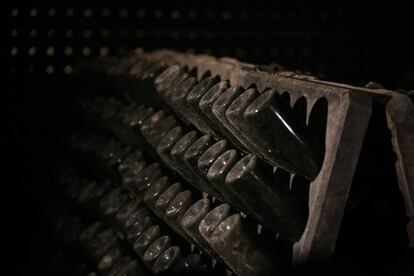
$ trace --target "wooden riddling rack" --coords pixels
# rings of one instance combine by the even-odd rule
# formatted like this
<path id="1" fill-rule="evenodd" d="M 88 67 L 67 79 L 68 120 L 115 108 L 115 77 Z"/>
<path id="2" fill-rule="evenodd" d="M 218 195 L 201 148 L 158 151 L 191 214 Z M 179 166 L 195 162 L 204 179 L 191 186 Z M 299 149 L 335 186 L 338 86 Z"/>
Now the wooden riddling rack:
<path id="1" fill-rule="evenodd" d="M 321 261 L 329 259 L 333 254 L 337 237 L 358 159 L 371 113 L 372 105 L 374 101 L 383 105 L 386 109 L 388 126 L 391 131 L 394 150 L 397 156 L 396 169 L 401 191 L 404 197 L 407 214 L 411 219 L 408 228 L 411 248 L 413 247 L 414 189 L 414 111 L 413 104 L 408 97 L 400 93 L 383 89 L 371 89 L 317 80 L 315 78 L 284 71 L 261 71 L 257 66 L 240 62 L 227 58 L 217 59 L 210 56 L 199 56 L 163 50 L 149 53 L 140 52 L 136 54 L 141 58 L 156 62 L 161 62 L 172 65 L 177 63 L 188 67 L 189 71 L 195 68 L 199 80 L 207 73 L 213 76 L 219 76 L 221 80 L 229 80 L 231 85 L 239 85 L 245 88 L 255 85 L 260 92 L 268 88 L 275 88 L 281 93 L 288 93 L 292 108 L 298 100 L 304 97 L 306 101 L 306 119 L 308 123 L 314 107 L 322 98 L 327 102 L 325 144 L 325 155 L 323 164 L 318 176 L 310 185 L 309 198 L 309 216 L 305 230 L 300 240 L 295 243 L 293 253 L 293 265 L 300 265 L 315 261 Z M 118 80 L 116 85 L 122 90 L 131 89 L 127 82 L 133 80 L 134 76 L 128 75 L 124 68 L 130 68 L 124 64 L 118 64 L 118 70 L 111 70 L 110 74 Z"/>

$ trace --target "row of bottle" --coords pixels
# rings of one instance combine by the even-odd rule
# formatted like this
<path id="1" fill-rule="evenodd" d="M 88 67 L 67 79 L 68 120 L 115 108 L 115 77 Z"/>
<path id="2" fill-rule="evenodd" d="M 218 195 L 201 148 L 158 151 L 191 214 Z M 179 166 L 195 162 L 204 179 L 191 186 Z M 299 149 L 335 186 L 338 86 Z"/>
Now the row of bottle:
<path id="1" fill-rule="evenodd" d="M 299 239 L 305 226 L 307 217 L 307 201 L 309 186 L 308 181 L 298 175 L 292 176 L 280 168 L 275 169 L 254 154 L 246 154 L 239 150 L 226 140 L 215 140 L 214 136 L 210 134 L 203 135 L 195 130 L 191 130 L 173 116 L 161 110 L 155 113 L 152 107 L 138 106 L 117 107 L 118 119 L 122 121 L 136 133 L 140 134 L 154 150 L 165 164 L 174 171 L 178 172 L 185 180 L 199 190 L 207 193 L 221 201 L 226 202 L 235 208 L 247 214 L 262 224 L 292 240 Z M 126 152 L 124 148 L 116 151 L 116 147 L 111 147 L 111 156 L 115 157 Z M 126 183 L 127 187 L 133 192 L 134 178 L 129 178 L 130 183 Z M 97 137 L 89 143 L 97 146 L 97 140 L 103 137 Z"/>
<path id="2" fill-rule="evenodd" d="M 254 225 L 258 222 L 268 229 L 293 241 L 299 240 L 305 226 L 307 217 L 307 195 L 310 183 L 300 175 L 311 179 L 315 176 L 288 165 L 290 171 L 296 173 L 292 175 L 285 171 L 286 167 L 283 160 L 275 162 L 272 150 L 280 151 L 281 143 L 259 142 L 272 136 L 273 142 L 287 140 L 287 144 L 283 145 L 284 152 L 294 156 L 286 159 L 288 163 L 300 159 L 298 153 L 307 152 L 297 146 L 298 141 L 310 150 L 312 143 L 303 143 L 309 134 L 305 125 L 296 120 L 288 103 L 276 90 L 269 90 L 259 93 L 254 87 L 246 90 L 240 87 L 231 87 L 227 81 L 220 82 L 219 78 L 207 77 L 198 82 L 192 73 L 179 66 L 167 67 L 161 63 L 138 62 L 126 71 L 134 72 L 132 80 L 138 89 L 132 91 L 129 87 L 122 92 L 132 94 L 139 94 L 137 98 L 146 103 L 151 102 L 152 106 L 127 101 L 123 98 L 113 98 L 97 97 L 84 104 L 84 109 L 97 113 L 103 121 L 109 124 L 113 134 L 125 144 L 149 152 L 155 153 L 166 166 L 179 174 L 184 180 L 184 193 L 179 199 L 194 199 L 193 189 L 186 189 L 185 183 L 189 183 L 197 189 L 214 197 L 215 202 L 229 203 L 236 211 L 241 211 L 249 216 L 244 219 L 237 212 L 234 221 L 243 221 L 243 225 Z M 140 161 L 134 165 L 136 174 L 123 175 L 123 183 L 133 195 L 138 196 L 146 190 L 166 188 L 168 177 L 156 173 L 161 166 L 156 165 L 148 166 L 142 159 L 142 153 L 135 153 L 135 158 Z M 173 220 L 157 209 L 155 204 L 148 203 L 149 208 L 175 231 L 214 258 L 223 260 L 236 272 L 243 275 L 243 267 L 237 271 L 236 253 L 228 259 L 229 250 L 219 254 L 220 250 L 211 245 L 208 238 L 203 237 L 198 228 L 198 242 L 180 226 L 179 219 Z M 112 149 L 100 151 L 103 159 L 110 157 L 112 164 L 118 164 L 131 149 L 117 142 L 106 144 Z M 274 118 L 279 118 L 278 132 L 273 128 L 254 123 L 245 116 L 249 107 L 252 111 L 252 117 L 261 122 L 266 121 L 269 126 Z M 211 199 L 203 198 L 193 204 L 203 209 L 212 203 Z M 139 184 L 146 175 L 157 176 L 144 188 Z M 95 147 L 101 136 L 90 140 L 90 148 Z M 123 128 L 129 129 L 133 136 L 121 134 Z M 177 199 L 176 205 L 190 207 Z M 127 168 L 127 163 L 121 163 L 120 170 Z M 253 125 L 243 129 L 242 124 Z M 229 248 L 221 240 L 223 248 Z M 162 106 L 163 110 L 153 111 Z M 265 256 L 275 256 L 267 252 Z M 255 118 L 256 114 L 265 114 Z M 266 157 L 266 152 L 273 157 Z M 169 186 L 176 187 L 175 182 Z"/>
<path id="3" fill-rule="evenodd" d="M 47 265 L 46 274 L 52 273 L 62 275 L 83 275 L 94 276 L 98 275 L 113 276 L 125 275 L 123 276 L 149 275 L 148 272 L 125 247 L 121 238 L 112 228 L 98 222 L 88 224 L 85 220 L 83 215 L 76 214 L 69 204 L 61 199 L 54 199 L 52 204 L 47 202 L 44 206 L 48 208 L 48 213 L 43 215 L 52 228 L 52 232 L 55 240 L 55 244 L 60 245 L 56 254 L 52 262 Z M 66 193 L 74 195 L 74 190 L 67 189 Z"/>
<path id="4" fill-rule="evenodd" d="M 78 204 L 81 209 L 92 218 L 98 218 L 99 220 L 91 224 L 78 235 L 78 240 L 96 265 L 97 271 L 103 275 L 150 275 L 149 271 L 157 274 L 180 275 L 187 273 L 206 273 L 209 268 L 207 264 L 208 259 L 196 252 L 190 253 L 188 246 L 175 237 L 175 233 L 161 225 L 155 216 L 145 205 L 142 198 L 131 198 L 123 187 L 117 187 L 109 181 L 102 182 L 85 178 L 73 178 L 61 185 L 65 195 L 74 203 Z M 146 265 L 149 270 L 143 268 L 142 263 Z M 143 262 L 137 261 L 138 256 Z"/>
<path id="5" fill-rule="evenodd" d="M 123 177 L 124 184 L 135 198 L 135 206 L 140 206 L 143 200 L 149 209 L 177 233 L 208 255 L 220 262 L 225 262 L 237 275 L 266 275 L 285 269 L 286 264 L 282 264 L 281 260 L 285 260 L 289 253 L 285 246 L 281 248 L 273 233 L 269 232 L 267 237 L 258 235 L 255 228 L 257 224 L 253 221 L 243 217 L 238 213 L 231 209 L 230 205 L 216 201 L 214 205 L 208 197 L 197 199 L 201 195 L 185 188 L 186 183 L 182 184 L 177 182 L 171 184 L 170 178 L 163 174 L 161 166 L 156 163 L 148 165 L 141 152 L 133 152 L 123 159 L 119 167 L 119 171 Z M 158 240 L 150 233 L 157 232 L 156 228 L 151 226 L 153 220 L 148 218 L 148 213 L 138 209 L 133 210 L 131 203 L 121 206 L 128 201 L 126 195 L 118 188 L 102 197 L 98 204 L 102 213 L 106 218 L 113 217 L 115 223 L 126 229 L 130 229 L 126 239 L 132 244 L 135 251 L 138 255 L 144 257 L 144 262 L 155 266 L 155 262 L 147 262 L 143 253 L 145 249 L 150 252 L 155 248 L 159 249 L 165 238 Z M 95 182 L 85 186 L 80 198 L 81 201 L 85 201 L 86 195 L 95 196 L 102 194 L 101 189 L 94 190 Z M 152 249 L 143 248 L 142 244 L 148 245 L 155 243 Z M 245 252 L 249 252 L 249 258 L 243 258 L 247 255 L 239 254 L 241 249 Z M 292 245 L 280 237 L 282 243 Z M 168 252 L 178 254 L 178 246 L 176 251 Z M 131 228 L 135 221 L 136 227 Z M 170 259 L 173 257 L 166 253 Z"/>
<path id="6" fill-rule="evenodd" d="M 128 127 L 139 130 L 142 135 L 164 163 L 171 169 L 178 172 L 185 180 L 199 190 L 209 194 L 222 202 L 226 202 L 235 208 L 247 214 L 263 225 L 292 240 L 297 240 L 302 234 L 307 218 L 307 201 L 309 186 L 308 181 L 298 175 L 292 176 L 280 168 L 273 168 L 254 154 L 246 155 L 224 139 L 216 141 L 211 134 L 202 135 L 195 130 L 190 130 L 172 115 L 168 114 L 162 110 L 154 112 L 153 108 L 147 108 L 142 105 L 134 108 L 129 107 L 118 108 L 118 116 Z M 128 178 L 126 185 L 132 192 L 134 189 L 134 178 Z M 117 156 L 125 150 L 116 151 L 112 148 L 112 156 Z M 92 144 L 96 144 L 96 138 Z"/>
<path id="7" fill-rule="evenodd" d="M 259 154 L 264 160 L 274 166 L 281 167 L 290 172 L 312 180 L 317 176 L 323 161 L 323 134 L 317 129 L 307 126 L 304 119 L 299 117 L 292 109 L 289 102 L 281 94 L 287 91 L 279 91 L 271 87 L 263 91 L 259 91 L 253 86 L 246 88 L 231 85 L 228 80 L 222 80 L 218 77 L 205 74 L 198 81 L 195 68 L 191 70 L 184 66 L 176 65 L 169 66 L 162 61 L 152 61 L 134 53 L 123 58 L 112 60 L 109 66 L 103 66 L 108 79 L 113 81 L 123 97 L 133 101 L 141 102 L 154 108 L 160 107 L 164 110 L 172 110 L 181 121 L 192 125 L 204 134 L 211 134 L 217 139 L 225 139 L 244 152 Z"/>

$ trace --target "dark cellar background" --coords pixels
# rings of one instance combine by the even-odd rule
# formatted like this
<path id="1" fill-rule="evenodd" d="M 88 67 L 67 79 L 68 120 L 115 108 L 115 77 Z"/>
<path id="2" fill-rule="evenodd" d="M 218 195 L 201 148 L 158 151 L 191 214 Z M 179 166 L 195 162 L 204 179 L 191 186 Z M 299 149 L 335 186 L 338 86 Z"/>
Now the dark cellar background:
<path id="1" fill-rule="evenodd" d="M 3 227 L 11 233 L 5 234 L 11 249 L 3 249 L 11 260 L 5 267 L 12 271 L 9 275 L 27 275 L 42 271 L 42 267 L 54 253 L 54 248 L 43 225 L 38 220 L 41 204 L 53 190 L 53 173 L 59 160 L 61 146 L 56 138 L 64 134 L 72 119 L 60 108 L 70 90 L 65 83 L 77 62 L 103 55 L 121 55 L 138 47 L 148 50 L 167 48 L 196 53 L 205 53 L 220 57 L 228 56 L 247 62 L 259 64 L 277 63 L 289 69 L 312 73 L 323 79 L 363 86 L 369 81 L 374 81 L 390 89 L 414 90 L 413 11 L 403 1 L 197 1 L 117 1 L 6 1 L 1 9 L 2 53 L 3 76 L 6 76 L 4 106 L 6 122 L 3 129 L 6 134 L 6 175 L 3 193 Z M 407 239 L 405 231 L 406 219 L 394 172 L 387 170 L 395 160 L 389 141 L 377 137 L 390 137 L 384 121 L 371 121 L 352 189 L 348 216 L 345 216 L 338 241 L 334 262 L 339 275 L 364 271 L 370 275 L 391 275 L 413 260 L 406 249 Z M 374 107 L 378 118 L 385 118 L 384 111 Z M 372 155 L 378 148 L 385 149 L 383 154 Z"/>

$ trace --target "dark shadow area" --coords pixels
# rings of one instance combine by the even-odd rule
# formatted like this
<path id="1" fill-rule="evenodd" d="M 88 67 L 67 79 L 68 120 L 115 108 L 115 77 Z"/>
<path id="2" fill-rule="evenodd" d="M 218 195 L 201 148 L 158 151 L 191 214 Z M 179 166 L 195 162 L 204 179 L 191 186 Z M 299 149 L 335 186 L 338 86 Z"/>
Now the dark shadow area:
<path id="1" fill-rule="evenodd" d="M 374 103 L 372 114 L 356 169 L 355 174 L 337 243 L 335 254 L 335 260 L 342 267 L 349 269 L 357 269 L 377 275 L 407 275 L 409 265 L 413 264 L 409 261 L 413 253 L 408 250 L 408 239 L 406 229 L 408 218 L 405 214 L 405 210 L 403 198 L 398 186 L 397 176 L 394 167 L 396 157 L 393 151 L 391 141 L 391 135 L 386 124 L 385 109 L 379 105 Z"/>

